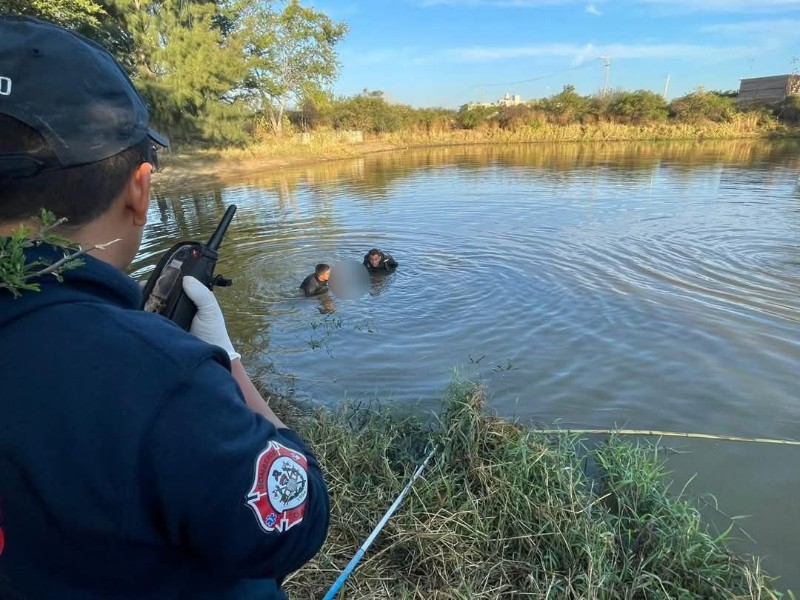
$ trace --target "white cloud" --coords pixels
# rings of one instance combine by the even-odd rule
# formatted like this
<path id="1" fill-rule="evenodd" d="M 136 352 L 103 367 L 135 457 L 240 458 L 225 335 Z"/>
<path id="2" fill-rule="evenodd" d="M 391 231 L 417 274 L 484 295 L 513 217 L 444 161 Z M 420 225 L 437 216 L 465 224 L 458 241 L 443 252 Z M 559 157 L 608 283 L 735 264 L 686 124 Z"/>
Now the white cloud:
<path id="1" fill-rule="evenodd" d="M 639 4 L 655 6 L 660 6 L 669 11 L 712 12 L 743 13 L 795 10 L 800 9 L 800 0 L 636 0 Z"/>
<path id="2" fill-rule="evenodd" d="M 578 66 L 590 60 L 595 60 L 598 56 L 598 52 L 592 44 L 587 44 L 582 48 L 573 56 L 571 61 L 573 66 Z"/>
<path id="3" fill-rule="evenodd" d="M 618 6 L 645 6 L 656 7 L 671 12 L 698 12 L 743 13 L 788 11 L 800 9 L 800 0 L 623 0 L 618 2 Z M 486 7 L 531 8 L 550 6 L 581 4 L 587 0 L 411 0 L 417 5 L 423 7 L 443 6 L 458 7 Z M 598 5 L 606 0 L 590 0 L 585 11 L 594 14 L 601 14 Z"/>
<path id="4" fill-rule="evenodd" d="M 794 45 L 797 39 L 797 33 L 800 29 L 800 20 L 794 19 L 776 19 L 774 20 L 750 20 L 746 22 L 707 25 L 698 29 L 708 38 L 712 37 L 717 40 L 727 39 L 736 44 L 747 44 L 751 49 L 749 54 L 751 58 L 759 54 L 767 52 L 785 52 Z"/>
<path id="5" fill-rule="evenodd" d="M 734 37 L 745 35 L 761 35 L 772 37 L 777 35 L 795 38 L 800 30 L 800 20 L 796 19 L 775 19 L 773 20 L 762 20 L 733 23 L 718 24 L 703 26 L 700 30 L 707 33 L 726 35 Z"/>
<path id="6" fill-rule="evenodd" d="M 401 52 L 389 50 L 375 50 L 373 51 L 363 52 L 347 56 L 347 62 L 351 64 L 370 65 L 374 65 L 391 62 L 399 60 Z"/>
<path id="7" fill-rule="evenodd" d="M 775 39 L 765 37 L 761 42 L 749 37 L 741 43 L 719 44 L 667 44 L 653 43 L 596 45 L 591 43 L 581 44 L 571 43 L 527 44 L 511 46 L 468 46 L 436 49 L 417 46 L 386 48 L 370 52 L 352 53 L 342 57 L 345 63 L 371 66 L 390 65 L 397 67 L 411 67 L 429 64 L 440 64 L 444 62 L 473 64 L 526 59 L 560 59 L 568 62 L 573 68 L 608 57 L 613 65 L 618 60 L 647 60 L 662 59 L 696 61 L 701 62 L 744 58 L 751 58 L 754 54 L 775 48 Z M 711 26 L 720 29 L 724 25 Z"/>
<path id="8" fill-rule="evenodd" d="M 748 55 L 753 51 L 753 45 L 731 46 L 722 46 L 695 44 L 655 44 L 651 45 L 641 44 L 614 44 L 603 47 L 603 55 L 619 58 L 644 59 L 653 58 L 693 59 L 714 58 L 730 58 Z"/>
<path id="9" fill-rule="evenodd" d="M 352 52 L 343 53 L 341 57 L 343 63 L 350 65 L 371 66 L 383 65 L 402 66 L 410 67 L 432 63 L 439 59 L 430 51 L 432 50 L 416 47 L 402 47 L 404 48 L 383 49 L 370 51 Z"/>
<path id="10" fill-rule="evenodd" d="M 555 43 L 551 44 L 545 44 L 509 47 L 497 47 L 475 46 L 463 48 L 456 48 L 446 49 L 442 51 L 443 56 L 457 61 L 474 62 L 533 57 L 561 57 L 572 56 L 576 54 L 576 45 L 565 43 Z"/>
<path id="11" fill-rule="evenodd" d="M 469 62 L 485 62 L 497 60 L 524 58 L 546 58 L 559 57 L 569 59 L 573 65 L 578 65 L 605 55 L 613 59 L 652 59 L 656 58 L 687 59 L 729 58 L 751 55 L 754 49 L 752 45 L 744 46 L 720 46 L 692 44 L 616 44 L 597 46 L 591 44 L 581 45 L 566 43 L 555 44 L 537 44 L 507 47 L 496 47 L 476 46 L 464 48 L 453 48 L 442 51 L 442 55 L 454 61 Z"/>
<path id="12" fill-rule="evenodd" d="M 577 4 L 586 0 L 417 0 L 418 5 L 424 7 L 441 6 L 464 7 L 479 7 L 483 6 L 492 7 L 517 8 L 533 8 L 547 6 L 553 6 Z"/>
<path id="13" fill-rule="evenodd" d="M 481 3 L 480 0 L 419 0 L 416 4 L 423 7 L 440 6 L 477 6 Z"/>

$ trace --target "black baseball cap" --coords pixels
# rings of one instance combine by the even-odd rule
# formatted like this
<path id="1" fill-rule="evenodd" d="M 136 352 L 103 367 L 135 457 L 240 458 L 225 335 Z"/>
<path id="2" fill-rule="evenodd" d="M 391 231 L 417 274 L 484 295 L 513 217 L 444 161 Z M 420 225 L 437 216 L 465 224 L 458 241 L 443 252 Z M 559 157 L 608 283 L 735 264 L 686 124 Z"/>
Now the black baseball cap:
<path id="1" fill-rule="evenodd" d="M 0 14 L 0 113 L 18 120 L 37 131 L 48 141 L 58 160 L 58 165 L 46 164 L 35 157 L 22 154 L 0 155 L 0 176 L 30 176 L 42 170 L 75 166 L 103 160 L 139 143 L 147 137 L 159 146 L 168 147 L 168 139 L 149 128 L 148 108 L 124 70 L 104 48 L 85 37 L 56 25 L 33 18 Z"/>

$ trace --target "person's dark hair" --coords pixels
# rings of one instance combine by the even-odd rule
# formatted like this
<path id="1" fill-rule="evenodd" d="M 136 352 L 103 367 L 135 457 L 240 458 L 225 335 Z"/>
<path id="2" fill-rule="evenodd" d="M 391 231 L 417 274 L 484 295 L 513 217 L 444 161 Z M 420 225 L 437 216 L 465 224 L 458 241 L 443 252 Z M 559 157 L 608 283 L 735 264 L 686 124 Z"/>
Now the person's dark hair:
<path id="1" fill-rule="evenodd" d="M 368 252 L 368 256 L 373 256 L 380 255 L 382 254 L 380 250 L 377 248 L 373 248 Z"/>
<path id="2" fill-rule="evenodd" d="M 315 269 L 315 273 L 316 275 L 320 275 L 325 272 L 329 270 L 330 270 L 330 266 L 324 263 L 320 263 L 316 265 Z"/>
<path id="3" fill-rule="evenodd" d="M 104 213 L 119 195 L 135 169 L 150 157 L 152 144 L 148 138 L 144 138 L 140 143 L 106 159 L 92 163 L 70 167 L 43 171 L 33 176 L 13 179 L 0 177 L 0 222 L 21 220 L 39 215 L 42 209 L 47 209 L 57 217 L 67 219 L 66 227 L 77 227 L 90 222 Z M 0 114 L 0 154 L 21 153 L 31 155 L 47 163 L 57 164 L 57 158 L 44 137 L 35 130 L 15 119 Z"/>

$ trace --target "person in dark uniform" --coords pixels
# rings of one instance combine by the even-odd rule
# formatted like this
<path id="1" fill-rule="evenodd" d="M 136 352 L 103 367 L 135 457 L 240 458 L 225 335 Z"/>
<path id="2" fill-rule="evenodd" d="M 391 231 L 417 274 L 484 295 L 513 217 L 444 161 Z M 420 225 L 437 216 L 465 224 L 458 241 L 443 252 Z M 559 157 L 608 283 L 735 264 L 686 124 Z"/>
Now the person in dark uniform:
<path id="1" fill-rule="evenodd" d="M 397 268 L 398 262 L 389 254 L 384 252 L 377 248 L 373 248 L 365 255 L 362 263 L 370 273 L 391 272 Z"/>
<path id="2" fill-rule="evenodd" d="M 299 287 L 303 290 L 305 296 L 312 296 L 322 294 L 328 291 L 328 284 L 330 273 L 330 266 L 324 263 L 316 264 L 315 272 L 307 276 L 302 282 Z"/>
<path id="3" fill-rule="evenodd" d="M 195 278 L 185 277 L 181 285 L 198 309 L 189 333 L 162 316 L 141 310 L 142 291 L 125 272 L 138 252 L 149 211 L 151 174 L 156 164 L 155 144 L 166 146 L 167 140 L 149 128 L 147 107 L 122 69 L 105 49 L 83 37 L 43 21 L 0 14 L 0 238 L 13 235 L 45 209 L 69 221 L 55 232 L 90 251 L 58 278 L 45 274 L 28 281 L 40 287 L 15 296 L 0 287 L 0 520 L 0 598 L 286 599 L 280 583 L 314 556 L 326 539 L 330 502 L 320 466 L 306 443 L 273 412 L 246 372 L 226 330 L 225 319 L 213 293 Z M 65 257 L 64 248 L 35 240 L 23 252 L 34 272 Z"/>

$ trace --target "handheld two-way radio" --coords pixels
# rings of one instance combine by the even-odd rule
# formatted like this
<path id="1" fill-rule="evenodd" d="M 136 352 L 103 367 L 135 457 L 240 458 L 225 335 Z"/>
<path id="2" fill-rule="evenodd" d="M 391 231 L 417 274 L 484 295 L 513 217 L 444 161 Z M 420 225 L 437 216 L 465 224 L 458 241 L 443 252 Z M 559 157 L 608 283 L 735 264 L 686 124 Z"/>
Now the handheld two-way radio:
<path id="1" fill-rule="evenodd" d="M 188 331 L 197 310 L 195 305 L 183 291 L 182 282 L 183 276 L 193 276 L 210 289 L 216 286 L 230 286 L 232 281 L 214 273 L 218 255 L 217 251 L 232 219 L 236 210 L 236 205 L 229 205 L 220 222 L 206 245 L 195 241 L 186 241 L 177 243 L 162 256 L 148 280 L 143 291 L 143 310 L 161 314 Z"/>

